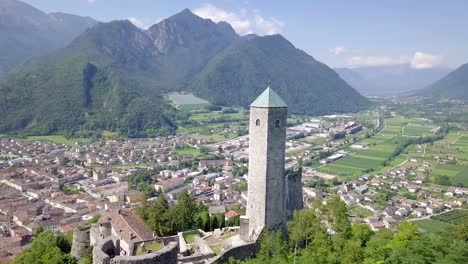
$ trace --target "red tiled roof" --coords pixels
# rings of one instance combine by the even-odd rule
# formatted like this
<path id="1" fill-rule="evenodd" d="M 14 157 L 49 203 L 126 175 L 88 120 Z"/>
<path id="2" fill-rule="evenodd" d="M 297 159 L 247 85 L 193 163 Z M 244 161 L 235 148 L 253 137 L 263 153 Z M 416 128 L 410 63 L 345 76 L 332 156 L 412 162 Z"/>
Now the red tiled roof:
<path id="1" fill-rule="evenodd" d="M 224 214 L 225 218 L 229 219 L 228 220 L 233 217 L 241 215 L 237 212 L 232 210 L 229 211 Z"/>

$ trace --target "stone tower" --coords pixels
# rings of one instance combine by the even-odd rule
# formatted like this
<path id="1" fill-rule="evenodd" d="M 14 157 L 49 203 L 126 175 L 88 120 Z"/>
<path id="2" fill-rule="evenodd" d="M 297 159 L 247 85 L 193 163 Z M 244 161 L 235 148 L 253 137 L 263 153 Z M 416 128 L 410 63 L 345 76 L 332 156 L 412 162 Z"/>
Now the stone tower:
<path id="1" fill-rule="evenodd" d="M 255 240 L 264 228 L 273 229 L 283 228 L 286 221 L 286 212 L 287 196 L 285 170 L 284 164 L 285 160 L 285 149 L 287 118 L 287 106 L 283 100 L 269 87 L 250 105 L 249 144 L 249 158 L 248 197 L 246 217 L 241 218 L 241 239 L 249 241 Z"/>

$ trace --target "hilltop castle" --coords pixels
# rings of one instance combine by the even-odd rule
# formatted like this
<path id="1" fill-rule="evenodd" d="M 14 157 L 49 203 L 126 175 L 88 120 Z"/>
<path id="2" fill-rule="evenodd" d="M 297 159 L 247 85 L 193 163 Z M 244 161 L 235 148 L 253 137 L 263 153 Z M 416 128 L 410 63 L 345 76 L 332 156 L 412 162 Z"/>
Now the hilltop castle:
<path id="1" fill-rule="evenodd" d="M 146 225 L 130 211 L 122 210 L 110 211 L 103 215 L 98 223 L 88 227 L 78 228 L 74 231 L 72 254 L 79 258 L 85 250 L 93 246 L 93 264 L 131 264 L 164 263 L 168 264 L 183 263 L 225 263 L 229 258 L 242 259 L 249 257 L 258 250 L 258 238 L 265 229 L 286 231 L 286 222 L 291 218 L 293 211 L 302 208 L 303 203 L 302 196 L 302 171 L 285 171 L 285 150 L 288 107 L 284 101 L 269 87 L 250 105 L 249 167 L 247 207 L 246 215 L 241 217 L 240 228 L 234 228 L 240 233 L 225 240 L 221 243 L 221 251 L 217 256 L 204 240 L 213 234 L 195 239 L 194 245 L 189 249 L 181 233 L 177 236 L 167 237 L 155 237 Z M 143 249 L 155 241 L 165 246 L 161 250 L 137 256 L 132 253 L 139 247 Z"/>

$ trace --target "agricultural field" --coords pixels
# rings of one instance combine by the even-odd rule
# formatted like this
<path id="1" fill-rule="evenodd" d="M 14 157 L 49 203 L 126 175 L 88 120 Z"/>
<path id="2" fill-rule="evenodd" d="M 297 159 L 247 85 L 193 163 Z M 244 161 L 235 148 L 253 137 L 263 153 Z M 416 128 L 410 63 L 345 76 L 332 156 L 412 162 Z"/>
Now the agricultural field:
<path id="1" fill-rule="evenodd" d="M 420 228 L 425 230 L 428 232 L 437 234 L 443 232 L 448 228 L 452 228 L 456 225 L 462 224 L 468 222 L 468 210 L 461 210 L 457 209 L 459 210 L 454 210 L 444 213 L 438 215 L 432 216 L 428 219 L 414 221 L 413 223 L 417 224 Z"/>
<path id="2" fill-rule="evenodd" d="M 353 178 L 358 177 L 365 173 L 379 173 L 384 169 L 383 162 L 389 158 L 398 146 L 395 140 L 404 137 L 422 136 L 432 134 L 431 130 L 435 127 L 431 124 L 427 124 L 427 121 L 416 119 L 410 119 L 402 117 L 394 117 L 385 120 L 385 125 L 384 129 L 372 137 L 364 139 L 359 142 L 369 144 L 369 148 L 362 150 L 353 150 L 350 156 L 343 158 L 319 168 L 320 171 L 340 176 L 346 178 Z M 398 156 L 388 166 L 397 166 L 406 160 L 406 156 L 402 157 Z"/>
<path id="3" fill-rule="evenodd" d="M 372 145 L 366 149 L 356 151 L 351 155 L 326 165 L 319 168 L 320 171 L 336 175 L 347 178 L 351 178 L 358 177 L 367 172 L 379 169 L 384 161 L 387 160 L 394 151 L 397 146 L 392 140 L 400 136 L 401 136 L 401 131 L 404 124 L 408 123 L 408 119 L 400 117 L 396 117 L 385 120 L 385 125 L 384 129 L 372 137 L 363 141 L 364 142 Z"/>
<path id="4" fill-rule="evenodd" d="M 468 210 L 454 210 L 438 215 L 436 215 L 431 217 L 431 219 L 447 223 L 456 225 L 468 222 Z"/>
<path id="5" fill-rule="evenodd" d="M 433 179 L 440 177 L 448 177 L 452 185 L 463 186 L 468 187 L 468 131 L 450 131 L 443 140 L 438 141 L 433 144 L 428 144 L 424 145 L 420 148 L 413 147 L 409 149 L 409 155 L 420 160 L 430 164 L 432 168 L 430 174 Z"/>
<path id="6" fill-rule="evenodd" d="M 426 125 L 414 123 L 410 123 L 402 127 L 402 135 L 412 137 L 416 137 L 421 136 L 430 135 L 433 133 L 431 132 L 434 128 L 434 126 L 430 125 Z"/>
<path id="7" fill-rule="evenodd" d="M 232 139 L 246 133 L 248 120 L 248 113 L 241 108 L 229 108 L 228 110 L 214 111 L 210 111 L 206 109 L 202 110 L 193 110 L 189 111 L 188 119 L 180 120 L 178 126 L 178 133 L 187 134 L 191 137 L 198 140 L 204 140 L 210 143 L 214 143 L 227 140 Z"/>
<path id="8" fill-rule="evenodd" d="M 176 107 L 182 110 L 188 110 L 199 109 L 211 104 L 208 101 L 201 98 L 199 98 L 190 93 L 170 93 L 168 96 L 171 101 L 176 105 Z"/>
<path id="9" fill-rule="evenodd" d="M 422 220 L 418 220 L 413 222 L 415 224 L 420 228 L 430 233 L 437 234 L 445 231 L 449 228 L 453 228 L 455 226 L 454 225 L 436 220 L 432 219 L 426 219 Z"/>

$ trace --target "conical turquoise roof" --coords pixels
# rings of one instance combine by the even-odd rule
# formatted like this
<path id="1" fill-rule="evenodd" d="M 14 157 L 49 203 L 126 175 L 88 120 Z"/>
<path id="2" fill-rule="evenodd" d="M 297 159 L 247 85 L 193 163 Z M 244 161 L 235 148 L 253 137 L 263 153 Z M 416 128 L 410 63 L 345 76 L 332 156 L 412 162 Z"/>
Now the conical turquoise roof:
<path id="1" fill-rule="evenodd" d="M 267 87 L 267 89 L 249 106 L 254 107 L 275 108 L 282 108 L 287 107 L 287 104 L 282 100 L 280 96 L 269 87 Z"/>

